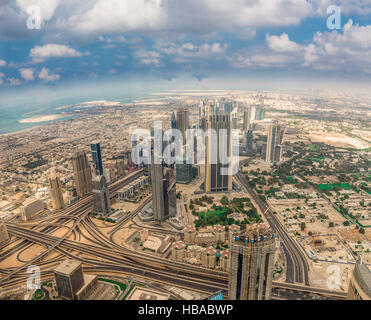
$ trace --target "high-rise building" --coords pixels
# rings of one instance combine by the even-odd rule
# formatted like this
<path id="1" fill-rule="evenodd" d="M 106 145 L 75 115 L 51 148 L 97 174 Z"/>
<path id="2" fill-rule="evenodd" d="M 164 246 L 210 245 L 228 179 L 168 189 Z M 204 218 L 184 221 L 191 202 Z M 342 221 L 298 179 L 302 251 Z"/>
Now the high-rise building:
<path id="1" fill-rule="evenodd" d="M 182 133 L 183 137 L 183 144 L 187 143 L 186 142 L 186 133 L 189 128 L 189 110 L 185 109 L 182 104 L 180 106 L 177 111 L 176 124 L 176 128 Z"/>
<path id="2" fill-rule="evenodd" d="M 178 183 L 185 184 L 189 184 L 193 179 L 193 168 L 192 164 L 188 164 L 187 165 L 186 160 L 184 160 L 183 163 L 176 163 L 176 182 Z"/>
<path id="3" fill-rule="evenodd" d="M 281 143 L 283 136 L 283 130 L 277 120 L 274 120 L 268 129 L 268 135 L 266 151 L 266 162 L 272 163 L 275 162 L 279 162 L 281 158 L 282 152 L 282 148 L 277 148 Z"/>
<path id="4" fill-rule="evenodd" d="M 175 217 L 177 213 L 177 208 L 176 187 L 176 179 L 174 174 L 175 170 L 171 168 L 165 168 L 164 180 L 163 181 L 164 197 L 165 219 L 169 218 L 170 217 Z"/>
<path id="5" fill-rule="evenodd" d="M 90 166 L 89 166 L 86 154 L 84 151 L 79 151 L 74 154 L 72 160 L 73 169 L 77 195 L 82 197 L 92 192 L 92 176 Z"/>
<path id="6" fill-rule="evenodd" d="M 171 127 L 172 129 L 176 129 L 177 127 L 177 123 L 176 116 L 174 112 L 172 112 L 171 119 Z"/>
<path id="7" fill-rule="evenodd" d="M 101 151 L 100 145 L 101 144 L 96 142 L 91 144 L 91 148 L 92 160 L 94 167 L 96 176 L 97 175 L 103 175 L 103 167 Z"/>
<path id="8" fill-rule="evenodd" d="M 256 230 L 252 232 L 233 236 L 230 247 L 230 255 L 229 288 L 229 299 L 234 300 L 269 300 L 271 296 L 273 269 L 276 246 L 275 235 L 267 231 L 263 233 Z"/>
<path id="9" fill-rule="evenodd" d="M 62 188 L 61 182 L 59 176 L 57 176 L 55 171 L 54 169 L 48 179 L 49 191 L 52 202 L 53 208 L 56 210 L 62 209 L 64 206 L 64 202 Z"/>
<path id="10" fill-rule="evenodd" d="M 54 274 L 58 295 L 61 299 L 75 300 L 75 293 L 83 287 L 84 281 L 81 262 L 76 261 L 72 260 L 67 260 L 63 262 L 58 266 L 54 270 Z"/>
<path id="11" fill-rule="evenodd" d="M 0 223 L 0 245 L 4 244 L 9 241 L 9 236 L 6 225 L 4 223 Z"/>
<path id="12" fill-rule="evenodd" d="M 246 132 L 249 128 L 249 121 L 250 123 L 249 114 L 249 110 L 247 109 L 245 109 L 243 115 L 243 131 Z"/>
<path id="13" fill-rule="evenodd" d="M 252 130 L 248 130 L 248 132 L 246 134 L 246 149 L 248 157 L 253 155 L 253 145 L 254 137 L 253 132 Z"/>
<path id="14" fill-rule="evenodd" d="M 106 179 L 104 175 L 100 176 L 97 176 L 93 177 L 92 183 L 93 191 L 92 190 L 94 201 L 94 212 L 105 216 L 109 214 L 111 210 L 110 207 L 110 202 L 109 191 L 107 187 L 107 184 Z"/>
<path id="15" fill-rule="evenodd" d="M 230 117 L 229 115 L 209 115 L 208 128 L 216 131 L 216 141 L 211 141 L 209 136 L 206 136 L 206 145 L 205 192 L 224 192 L 232 190 L 232 176 L 230 173 L 231 169 L 229 160 L 232 155 L 232 137 Z"/>
<path id="16" fill-rule="evenodd" d="M 153 161 L 150 167 L 150 172 L 152 191 L 152 205 L 154 216 L 155 221 L 161 221 L 165 220 L 164 194 L 163 181 L 163 164 L 154 164 Z"/>
<path id="17" fill-rule="evenodd" d="M 177 209 L 176 206 L 176 183 L 174 175 L 174 170 L 171 168 L 164 168 L 162 164 L 156 164 L 152 163 L 150 166 L 151 179 L 152 191 L 152 206 L 154 215 L 154 219 L 159 222 L 167 219 L 167 218 L 176 216 Z"/>
<path id="18" fill-rule="evenodd" d="M 364 264 L 362 260 L 362 255 L 360 257 L 355 265 L 352 276 L 349 283 L 347 299 L 350 300 L 371 300 L 371 271 L 366 264 Z"/>

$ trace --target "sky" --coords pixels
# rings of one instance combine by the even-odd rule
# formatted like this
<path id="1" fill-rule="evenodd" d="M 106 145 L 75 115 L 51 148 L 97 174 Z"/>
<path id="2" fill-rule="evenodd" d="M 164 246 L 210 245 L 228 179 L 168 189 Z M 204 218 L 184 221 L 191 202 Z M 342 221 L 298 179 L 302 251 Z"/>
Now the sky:
<path id="1" fill-rule="evenodd" d="M 278 89 L 316 87 L 321 88 L 349 88 L 369 90 L 371 83 L 371 0 L 149 0 L 0 0 L 0 99 L 23 98 L 20 94 L 37 95 L 53 92 L 58 94 L 73 93 L 80 88 L 87 93 L 108 90 L 113 87 L 139 90 L 145 88 L 153 90 L 197 88 Z M 328 29 L 328 18 L 333 24 L 338 21 L 331 18 L 334 11 L 327 11 L 333 4 L 340 8 L 341 21 L 337 29 Z"/>

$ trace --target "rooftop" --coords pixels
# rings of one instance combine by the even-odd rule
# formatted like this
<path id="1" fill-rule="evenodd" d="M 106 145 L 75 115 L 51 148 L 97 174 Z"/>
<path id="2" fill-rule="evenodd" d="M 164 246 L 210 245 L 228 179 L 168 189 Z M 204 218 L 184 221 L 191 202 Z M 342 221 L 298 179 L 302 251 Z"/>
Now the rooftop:
<path id="1" fill-rule="evenodd" d="M 55 272 L 63 274 L 69 275 L 74 271 L 81 266 L 81 262 L 69 259 L 64 261 L 54 269 Z"/>

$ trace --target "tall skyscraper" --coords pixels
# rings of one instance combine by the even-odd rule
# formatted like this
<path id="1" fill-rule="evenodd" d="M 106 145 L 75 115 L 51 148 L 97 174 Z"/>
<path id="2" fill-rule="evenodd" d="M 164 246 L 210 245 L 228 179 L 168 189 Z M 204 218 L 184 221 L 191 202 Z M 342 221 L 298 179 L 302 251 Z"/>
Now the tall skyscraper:
<path id="1" fill-rule="evenodd" d="M 206 136 L 206 145 L 205 192 L 223 192 L 232 190 L 232 174 L 227 174 L 230 169 L 230 164 L 226 162 L 226 157 L 231 158 L 232 154 L 232 135 L 230 117 L 231 116 L 223 114 L 225 115 L 210 115 L 207 124 L 208 129 L 214 129 L 216 133 L 216 141 L 211 141 L 210 137 Z M 222 129 L 224 129 L 225 135 L 220 134 Z"/>
<path id="2" fill-rule="evenodd" d="M 101 152 L 100 143 L 92 143 L 91 146 L 92 161 L 94 166 L 96 176 L 97 175 L 102 175 L 104 174 L 103 169 L 102 157 Z"/>
<path id="3" fill-rule="evenodd" d="M 102 176 L 97 176 L 93 177 L 92 183 L 93 191 L 92 190 L 94 201 L 94 212 L 105 216 L 109 214 L 111 210 L 110 207 L 110 202 L 109 191 L 107 187 L 107 183 L 106 179 L 104 175 L 100 175 Z"/>
<path id="4" fill-rule="evenodd" d="M 64 202 L 61 182 L 59 176 L 57 176 L 55 170 L 52 170 L 52 171 L 48 179 L 49 191 L 52 202 L 53 208 L 56 210 L 62 209 L 64 206 Z"/>
<path id="5" fill-rule="evenodd" d="M 252 232 L 233 236 L 230 247 L 230 251 L 231 257 L 230 261 L 229 284 L 229 299 L 234 300 L 269 300 L 271 296 L 272 281 L 274 261 L 276 246 L 275 235 L 268 231 L 263 232 L 255 230 Z"/>
<path id="6" fill-rule="evenodd" d="M 177 118 L 176 120 L 177 126 L 176 126 L 179 131 L 181 131 L 181 132 L 183 136 L 183 144 L 187 143 L 186 142 L 186 132 L 189 128 L 189 110 L 185 109 L 182 104 L 180 106 L 177 111 Z"/>
<path id="7" fill-rule="evenodd" d="M 72 160 L 74 176 L 76 187 L 76 189 L 78 196 L 82 197 L 92 192 L 92 177 L 91 170 L 89 166 L 86 154 L 84 151 L 77 151 L 73 156 Z"/>
<path id="8" fill-rule="evenodd" d="M 176 201 L 176 181 L 174 175 L 174 170 L 171 168 L 164 168 L 162 164 L 154 164 L 153 161 L 150 167 L 151 178 L 152 192 L 152 206 L 154 215 L 154 219 L 159 222 L 163 221 L 170 217 L 175 217 L 177 212 Z"/>
<path id="9" fill-rule="evenodd" d="M 248 157 L 253 155 L 253 145 L 254 137 L 253 132 L 252 130 L 248 130 L 246 134 L 246 149 Z"/>
<path id="10" fill-rule="evenodd" d="M 284 127 L 279 124 L 277 120 L 274 120 L 268 129 L 268 135 L 266 153 L 266 162 L 271 163 L 276 162 L 280 162 L 281 160 L 282 152 L 282 148 L 281 144 L 283 139 L 284 131 Z"/>
<path id="11" fill-rule="evenodd" d="M 247 109 L 245 109 L 243 115 L 243 131 L 246 132 L 249 128 L 249 110 Z"/>
<path id="12" fill-rule="evenodd" d="M 165 210 L 164 199 L 163 176 L 163 164 L 154 164 L 152 160 L 152 164 L 150 166 L 150 172 L 152 191 L 152 205 L 154 216 L 155 221 L 161 221 L 165 220 Z"/>
<path id="13" fill-rule="evenodd" d="M 177 163 L 176 166 L 176 182 L 178 183 L 185 184 L 189 184 L 193 179 L 193 168 L 192 164 L 188 164 L 185 162 L 187 162 L 185 158 L 183 162 L 184 163 Z"/>
<path id="14" fill-rule="evenodd" d="M 177 123 L 176 116 L 174 112 L 172 112 L 171 119 L 171 127 L 172 129 L 176 129 L 177 127 Z"/>

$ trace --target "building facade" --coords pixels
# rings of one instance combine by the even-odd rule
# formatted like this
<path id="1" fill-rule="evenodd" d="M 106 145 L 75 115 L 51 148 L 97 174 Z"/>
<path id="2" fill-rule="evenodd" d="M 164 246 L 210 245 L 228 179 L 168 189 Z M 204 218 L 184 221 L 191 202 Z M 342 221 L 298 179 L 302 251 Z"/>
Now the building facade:
<path id="1" fill-rule="evenodd" d="M 85 151 L 77 151 L 73 156 L 72 161 L 74 176 L 76 187 L 76 191 L 78 196 L 82 197 L 92 192 L 92 178 L 91 169 L 88 163 L 88 160 Z"/>
<path id="2" fill-rule="evenodd" d="M 64 202 L 62 188 L 61 182 L 59 176 L 57 176 L 55 171 L 53 171 L 49 177 L 48 180 L 49 191 L 53 207 L 55 210 L 59 210 L 63 208 L 64 206 Z"/>
<path id="3" fill-rule="evenodd" d="M 110 202 L 109 191 L 107 187 L 107 184 L 105 176 L 101 175 L 103 176 L 94 176 L 92 185 L 93 189 L 92 194 L 93 192 L 94 206 L 94 212 L 105 216 L 109 214 L 111 210 L 110 206 Z"/>
<path id="4" fill-rule="evenodd" d="M 104 174 L 103 167 L 101 150 L 100 143 L 99 143 L 96 142 L 91 144 L 91 150 L 92 160 L 95 171 L 95 175 L 102 175 Z"/>
<path id="5" fill-rule="evenodd" d="M 230 247 L 230 252 L 229 289 L 229 299 L 234 300 L 269 300 L 271 296 L 272 282 L 272 275 L 273 271 L 276 246 L 275 235 L 268 232 L 262 234 L 255 231 L 251 233 L 233 237 Z"/>
<path id="6" fill-rule="evenodd" d="M 371 300 L 371 272 L 369 268 L 363 262 L 361 256 L 357 262 L 354 269 L 349 285 L 347 299 L 350 300 Z"/>
<path id="7" fill-rule="evenodd" d="M 212 141 L 210 136 L 206 136 L 206 146 L 205 191 L 208 192 L 226 192 L 232 190 L 232 186 L 231 163 L 226 159 L 230 159 L 232 155 L 232 138 L 230 116 L 223 114 L 221 115 L 210 115 L 207 125 L 208 125 L 208 129 L 215 130 L 216 134 L 216 141 Z"/>

